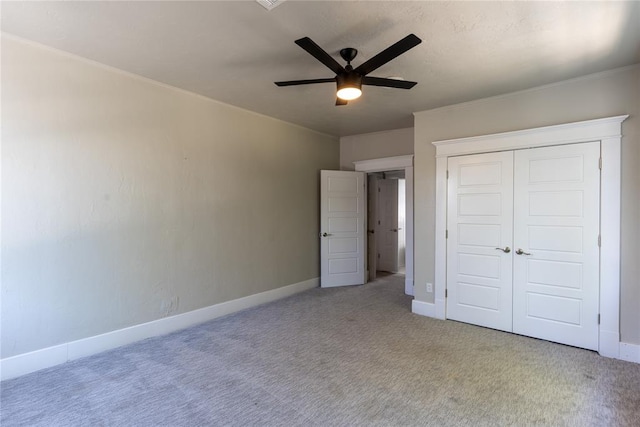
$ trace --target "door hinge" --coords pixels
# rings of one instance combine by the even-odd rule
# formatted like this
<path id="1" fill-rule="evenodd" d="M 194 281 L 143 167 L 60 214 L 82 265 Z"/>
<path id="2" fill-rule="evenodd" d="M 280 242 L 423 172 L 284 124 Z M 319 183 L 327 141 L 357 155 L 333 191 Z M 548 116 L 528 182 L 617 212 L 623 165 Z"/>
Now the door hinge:
<path id="1" fill-rule="evenodd" d="M 382 224 L 381 223 L 379 219 L 378 221 L 378 225 Z"/>
<path id="2" fill-rule="evenodd" d="M 447 169 L 446 174 L 446 179 L 449 179 L 449 172 Z"/>
<path id="3" fill-rule="evenodd" d="M 378 191 L 380 194 L 381 190 L 380 187 L 378 187 Z"/>
<path id="4" fill-rule="evenodd" d="M 448 289 L 445 289 L 445 298 L 449 297 L 448 296 Z"/>
<path id="5" fill-rule="evenodd" d="M 377 257 L 380 258 L 380 253 L 378 253 Z"/>
<path id="6" fill-rule="evenodd" d="M 598 247 L 601 247 L 601 235 L 598 235 Z"/>
<path id="7" fill-rule="evenodd" d="M 602 157 L 599 157 L 599 160 L 598 165 L 600 170 L 602 170 Z"/>
<path id="8" fill-rule="evenodd" d="M 445 230 L 445 238 L 448 239 L 448 230 Z"/>
<path id="9" fill-rule="evenodd" d="M 600 325 L 601 321 L 601 316 L 602 315 L 598 314 L 597 321 L 598 321 L 598 325 Z"/>

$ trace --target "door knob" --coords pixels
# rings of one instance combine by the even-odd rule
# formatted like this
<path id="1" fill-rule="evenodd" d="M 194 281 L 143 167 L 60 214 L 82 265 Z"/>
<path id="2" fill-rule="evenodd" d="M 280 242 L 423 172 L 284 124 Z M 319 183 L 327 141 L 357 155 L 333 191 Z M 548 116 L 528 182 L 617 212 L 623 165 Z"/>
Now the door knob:
<path id="1" fill-rule="evenodd" d="M 367 229 L 368 233 L 373 234 L 375 234 L 375 230 L 368 230 Z"/>
<path id="2" fill-rule="evenodd" d="M 505 253 L 510 253 L 511 251 L 510 247 L 506 246 L 503 250 L 503 248 L 495 248 L 496 250 L 500 250 L 504 252 Z"/>
<path id="3" fill-rule="evenodd" d="M 320 237 L 324 237 L 331 236 L 331 234 L 324 232 L 320 234 Z"/>
<path id="4" fill-rule="evenodd" d="M 389 230 L 395 232 L 396 232 L 399 230 L 395 228 L 393 229 Z"/>
<path id="5" fill-rule="evenodd" d="M 516 251 L 516 254 L 521 255 L 531 255 L 531 253 L 525 252 L 520 248 L 519 247 Z"/>

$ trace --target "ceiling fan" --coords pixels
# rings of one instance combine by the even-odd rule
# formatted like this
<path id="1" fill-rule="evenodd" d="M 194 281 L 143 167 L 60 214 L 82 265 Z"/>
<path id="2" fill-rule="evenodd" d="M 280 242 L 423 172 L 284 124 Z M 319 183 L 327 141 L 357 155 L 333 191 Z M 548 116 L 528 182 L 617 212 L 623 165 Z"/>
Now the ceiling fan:
<path id="1" fill-rule="evenodd" d="M 394 88 L 409 89 L 415 86 L 418 82 L 367 76 L 371 72 L 421 43 L 421 39 L 414 34 L 410 34 L 360 65 L 354 69 L 351 64 L 358 52 L 355 48 L 345 48 L 340 51 L 340 56 L 348 63 L 345 67 L 341 65 L 311 39 L 307 36 L 294 42 L 334 72 L 336 76 L 332 78 L 287 81 L 275 82 L 276 86 L 288 86 L 335 82 L 337 86 L 337 94 L 336 105 L 347 105 L 349 101 L 357 98 L 362 94 L 361 85 L 370 85 Z"/>

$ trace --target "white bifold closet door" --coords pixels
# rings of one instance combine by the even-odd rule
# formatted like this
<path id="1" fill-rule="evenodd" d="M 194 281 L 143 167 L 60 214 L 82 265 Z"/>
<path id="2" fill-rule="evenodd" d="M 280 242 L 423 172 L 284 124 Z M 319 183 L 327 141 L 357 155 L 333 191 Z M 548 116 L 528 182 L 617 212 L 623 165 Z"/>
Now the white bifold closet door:
<path id="1" fill-rule="evenodd" d="M 590 349 L 598 349 L 599 257 L 599 142 L 593 142 L 450 158 L 448 191 L 447 318 Z"/>

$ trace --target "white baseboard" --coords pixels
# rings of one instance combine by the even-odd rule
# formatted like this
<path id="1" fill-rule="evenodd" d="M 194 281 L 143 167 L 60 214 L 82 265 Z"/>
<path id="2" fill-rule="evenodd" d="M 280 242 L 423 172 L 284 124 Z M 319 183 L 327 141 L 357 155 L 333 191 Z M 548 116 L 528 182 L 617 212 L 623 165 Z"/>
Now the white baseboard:
<path id="1" fill-rule="evenodd" d="M 436 311 L 435 304 L 425 302 L 414 299 L 412 302 L 412 313 L 424 316 L 431 317 L 436 317 Z"/>
<path id="2" fill-rule="evenodd" d="M 619 359 L 631 362 L 640 363 L 640 345 L 620 342 L 620 348 Z"/>
<path id="3" fill-rule="evenodd" d="M 412 311 L 413 313 L 442 320 L 445 320 L 444 304 L 441 300 L 436 300 L 436 303 L 429 303 L 413 299 L 412 304 Z"/>
<path id="4" fill-rule="evenodd" d="M 599 347 L 598 352 L 601 356 L 618 359 L 619 358 L 620 342 L 619 333 L 614 331 L 607 331 L 600 327 L 599 336 Z"/>
<path id="5" fill-rule="evenodd" d="M 413 279 L 407 278 L 405 276 L 405 294 L 407 295 L 414 296 L 414 283 Z"/>
<path id="6" fill-rule="evenodd" d="M 435 317 L 442 320 L 445 320 L 446 316 L 446 300 L 444 299 L 440 299 L 436 298 L 435 303 L 436 310 Z"/>
<path id="7" fill-rule="evenodd" d="M 95 336 L 50 347 L 6 358 L 0 360 L 0 380 L 6 380 L 64 363 L 76 359 L 115 348 L 148 338 L 163 335 L 208 321 L 212 319 L 287 297 L 319 286 L 319 277 L 279 288 L 176 315 Z"/>

